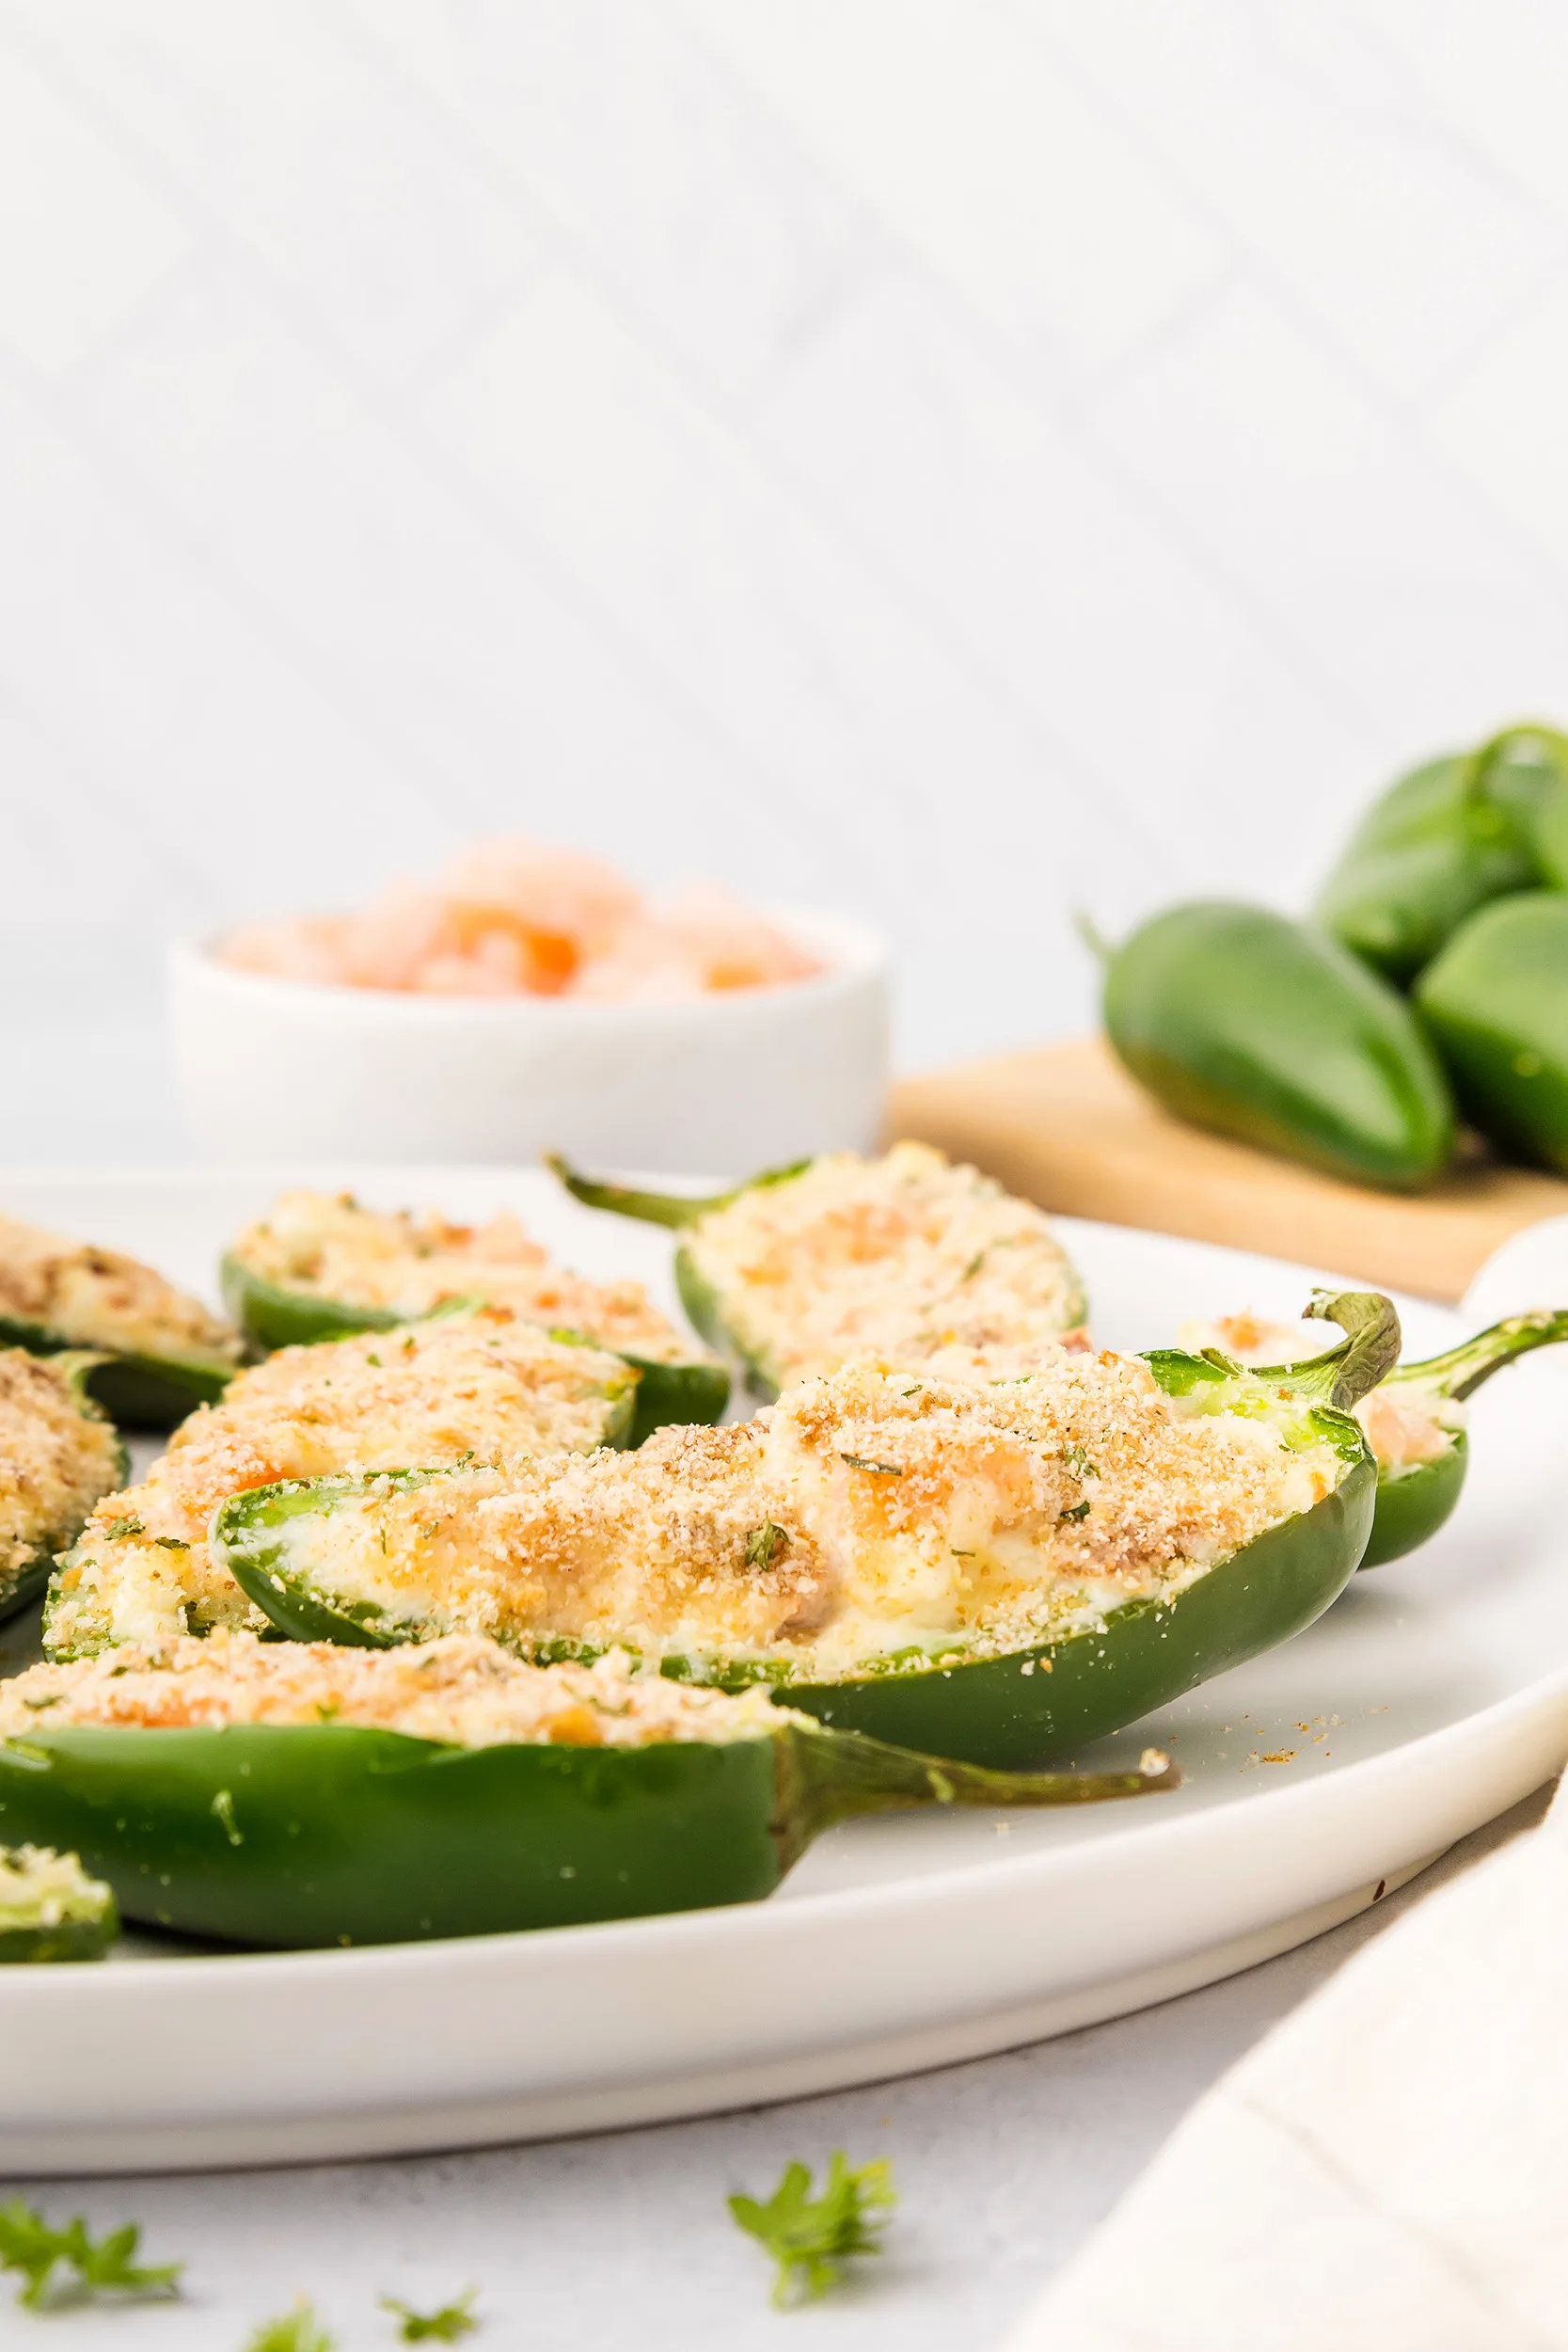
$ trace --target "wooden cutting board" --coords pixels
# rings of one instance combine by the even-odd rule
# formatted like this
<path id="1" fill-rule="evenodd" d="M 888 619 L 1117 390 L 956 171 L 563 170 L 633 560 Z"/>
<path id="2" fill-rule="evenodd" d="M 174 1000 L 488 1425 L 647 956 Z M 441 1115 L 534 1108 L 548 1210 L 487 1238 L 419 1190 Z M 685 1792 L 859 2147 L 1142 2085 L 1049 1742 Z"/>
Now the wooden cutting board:
<path id="1" fill-rule="evenodd" d="M 1010 1189 L 1059 1212 L 1234 1246 L 1331 1269 L 1376 1284 L 1444 1301 L 1457 1300 L 1482 1262 L 1512 1232 L 1544 1216 L 1568 1213 L 1568 1182 L 1524 1170 L 1483 1166 L 1450 1177 L 1430 1193 L 1411 1199 L 1351 1185 L 1188 1127 L 1165 1115 L 1132 1083 L 1101 1041 L 1092 1039 L 1018 1053 L 901 1081 L 892 1091 L 889 1134 L 924 1139 L 995 1176 Z"/>

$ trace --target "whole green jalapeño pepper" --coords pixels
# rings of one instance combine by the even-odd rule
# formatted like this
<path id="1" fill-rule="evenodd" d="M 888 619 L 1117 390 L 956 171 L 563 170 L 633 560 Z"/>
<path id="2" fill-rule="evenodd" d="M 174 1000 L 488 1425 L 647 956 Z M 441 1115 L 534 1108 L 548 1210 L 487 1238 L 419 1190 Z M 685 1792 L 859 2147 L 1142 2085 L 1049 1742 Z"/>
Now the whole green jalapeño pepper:
<path id="1" fill-rule="evenodd" d="M 1371 1534 L 1361 1565 L 1369 1569 L 1403 1556 L 1430 1539 L 1449 1518 L 1459 1499 L 1467 1468 L 1467 1438 L 1460 1407 L 1492 1375 L 1536 1348 L 1568 1341 L 1568 1312 L 1541 1309 L 1512 1316 L 1436 1357 L 1397 1367 L 1386 1376 L 1378 1392 L 1405 1397 L 1430 1413 L 1433 1431 L 1442 1449 L 1428 1459 L 1391 1465 L 1379 1456 L 1377 1500 Z"/>
<path id="2" fill-rule="evenodd" d="M 1347 1331 L 1346 1340 L 1323 1356 L 1260 1379 L 1222 1358 L 1159 1350 L 1146 1359 L 1158 1385 L 1191 1409 L 1266 1414 L 1282 1391 L 1301 1412 L 1300 1441 L 1331 1449 L 1337 1480 L 1323 1498 L 1194 1576 L 1165 1598 L 1133 1601 L 1055 1639 L 997 1655 L 966 1656 L 961 1646 L 877 1653 L 858 1671 L 813 1682 L 808 1661 L 773 1655 L 660 1656 L 661 1673 L 735 1690 L 762 1681 L 783 1704 L 843 1730 L 995 1767 L 1018 1766 L 1110 1733 L 1306 1628 L 1332 1603 L 1352 1577 L 1367 1545 L 1375 1502 L 1376 1470 L 1360 1427 L 1348 1411 L 1398 1360 L 1400 1325 L 1390 1301 L 1374 1293 L 1320 1296 L 1315 1309 Z M 212 1545 L 243 1590 L 289 1638 L 380 1647 L 472 1627 L 431 1598 L 411 1614 L 391 1615 L 335 1583 L 331 1517 L 389 1491 L 453 1474 L 410 1470 L 380 1485 L 342 1477 L 255 1489 L 224 1504 L 214 1519 Z M 515 1645 L 536 1659 L 584 1654 L 536 1628 Z"/>
<path id="3" fill-rule="evenodd" d="M 1005 1775 L 896 1751 L 781 1715 L 776 1730 L 724 1741 L 672 1740 L 627 1748 L 519 1743 L 464 1748 L 385 1729 L 345 1725 L 239 1724 L 213 1729 L 63 1727 L 0 1741 L 0 1824 L 8 1834 L 71 1844 L 114 1888 L 128 1917 L 193 1934 L 277 1948 L 386 1943 L 576 1925 L 762 1899 L 772 1892 L 814 1837 L 843 1820 L 921 1805 L 1053 1805 L 1135 1796 L 1177 1786 L 1176 1769 L 1151 1751 L 1135 1772 Z"/>
<path id="4" fill-rule="evenodd" d="M 1406 1004 L 1384 980 L 1329 937 L 1263 909 L 1218 901 L 1177 906 L 1145 923 L 1108 960 L 1102 1009 L 1109 1040 L 1129 1073 L 1167 1108 L 1183 1120 L 1351 1181 L 1395 1190 L 1419 1189 L 1443 1172 L 1454 1145 L 1453 1109 L 1442 1069 Z"/>
<path id="5" fill-rule="evenodd" d="M 1369 811 L 1322 890 L 1315 918 L 1339 941 L 1400 987 L 1407 986 L 1477 908 L 1507 893 L 1529 888 L 1543 878 L 1539 825 L 1568 768 L 1568 743 L 1552 728 L 1526 723 L 1505 729 L 1471 753 L 1438 759 L 1400 779 Z"/>
<path id="6" fill-rule="evenodd" d="M 1452 1078 L 1462 1104 L 1478 1126 L 1497 1144 L 1534 1164 L 1568 1172 L 1568 895 L 1544 891 L 1521 894 L 1483 909 L 1460 930 L 1418 982 L 1415 999 Z"/>
<path id="7" fill-rule="evenodd" d="M 395 1329 L 415 1319 L 390 1310 L 353 1304 L 316 1293 L 285 1288 L 267 1279 L 231 1253 L 222 1261 L 222 1288 L 228 1310 L 252 1344 L 264 1351 L 341 1339 L 364 1331 Z M 721 1420 L 729 1399 L 729 1375 L 721 1365 L 699 1359 L 666 1361 L 622 1350 L 610 1350 L 640 1375 L 627 1443 L 636 1448 L 657 1427 L 670 1423 L 714 1423 Z M 561 1342 L 608 1345 L 592 1334 L 554 1328 L 549 1335 Z M 451 1308 L 472 1307 L 485 1302 L 477 1295 L 451 1303 Z"/>

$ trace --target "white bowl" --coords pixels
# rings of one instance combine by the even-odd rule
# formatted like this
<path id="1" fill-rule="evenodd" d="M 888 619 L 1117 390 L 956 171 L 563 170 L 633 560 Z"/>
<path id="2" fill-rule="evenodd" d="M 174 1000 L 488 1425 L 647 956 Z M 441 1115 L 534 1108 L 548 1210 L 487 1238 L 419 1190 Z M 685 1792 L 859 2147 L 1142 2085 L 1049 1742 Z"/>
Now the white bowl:
<path id="1" fill-rule="evenodd" d="M 212 942 L 179 943 L 169 952 L 169 996 L 176 1070 L 188 1122 L 198 1148 L 212 1160 L 331 1156 L 393 1160 L 519 1162 L 554 1149 L 590 1165 L 736 1176 L 821 1151 L 876 1146 L 888 1077 L 887 949 L 876 933 L 847 920 L 786 909 L 768 911 L 828 967 L 818 977 L 772 988 L 719 993 L 693 1002 L 606 1004 L 534 998 L 451 998 L 299 982 L 237 970 L 220 961 Z"/>

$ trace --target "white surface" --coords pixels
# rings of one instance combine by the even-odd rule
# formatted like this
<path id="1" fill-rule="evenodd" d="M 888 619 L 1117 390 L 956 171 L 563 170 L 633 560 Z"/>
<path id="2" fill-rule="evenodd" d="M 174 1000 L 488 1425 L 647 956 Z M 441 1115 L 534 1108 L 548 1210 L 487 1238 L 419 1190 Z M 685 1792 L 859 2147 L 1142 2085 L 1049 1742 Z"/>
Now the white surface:
<path id="1" fill-rule="evenodd" d="M 1568 2344 L 1568 2258 L 1560 2189 L 1568 2157 L 1568 2048 L 1561 2031 L 1561 1954 L 1568 1929 L 1568 1800 L 1560 1795 L 1540 1830 L 1432 1902 L 1345 1971 L 1218 2085 L 1182 2124 L 1101 2231 L 1006 2342 L 1015 2352 L 1254 2352 L 1263 2325 L 1273 2352 L 1561 2352 Z"/>
<path id="2" fill-rule="evenodd" d="M 1553 113 L 1568 38 L 1550 0 L 1428 8 L 1402 0 L 1288 8 L 1226 0 L 546 0 L 454 8 L 420 0 L 8 0 L 0 13 L 0 189 L 14 233 L 0 251 L 0 830 L 9 914 L 58 934 L 204 930 L 241 914 L 347 900 L 395 869 L 424 870 L 459 837 L 513 825 L 605 849 L 658 884 L 711 869 L 751 894 L 848 905 L 895 937 L 911 1066 L 1085 1025 L 1095 976 L 1068 922 L 1084 900 L 1114 926 L 1134 906 L 1195 887 L 1304 898 L 1355 806 L 1401 762 L 1516 714 L 1568 707 L 1568 183 Z M 27 1069 L 8 1089 L 11 1158 L 38 1154 Z"/>
<path id="3" fill-rule="evenodd" d="M 876 1149 L 883 1120 L 888 1073 L 888 975 L 885 945 L 863 926 L 795 909 L 768 910 L 826 968 L 788 987 L 727 992 L 679 1004 L 454 998 L 298 983 L 235 970 L 196 943 L 177 946 L 169 957 L 169 1007 L 175 1063 L 189 1128 L 207 1158 L 253 1164 L 262 1136 L 268 1156 L 429 1159 L 434 1142 L 450 1162 L 531 1164 L 554 1150 L 589 1168 L 708 1171 L 731 1179 L 826 1151 Z"/>
<path id="4" fill-rule="evenodd" d="M 1524 1367 L 1509 1375 L 1508 1410 L 1477 1409 L 1476 1467 L 1453 1529 L 1417 1560 L 1364 1579 L 1308 1633 L 1099 1747 L 1104 1756 L 1156 1738 L 1181 1760 L 1187 1786 L 1168 1802 L 1011 1819 L 923 1816 L 847 1826 L 820 1842 L 770 1904 L 537 1935 L 349 1953 L 172 1959 L 133 1954 L 103 1971 L 13 1973 L 0 1985 L 0 2157 L 15 2169 L 69 2169 L 354 2153 L 519 2137 L 782 2095 L 1007 2045 L 1178 1988 L 1275 1948 L 1290 1919 L 1303 1935 L 1523 1795 L 1568 1751 L 1568 1593 L 1560 1574 L 1560 1394 Z M 1277 1316 L 1298 1309 L 1309 1278 L 1301 1270 L 1195 1244 L 1063 1220 L 1064 1235 L 1085 1272 L 1097 1334 L 1110 1345 L 1157 1344 L 1187 1318 L 1246 1304 Z M 194 1171 L 159 1176 L 0 1180 L 0 1207 L 139 1250 L 181 1279 L 206 1282 L 224 1238 L 271 1197 L 276 1174 Z M 668 1296 L 670 1236 L 580 1210 L 536 1172 L 336 1169 L 320 1176 L 390 1202 L 426 1198 L 461 1216 L 515 1204 L 535 1231 L 585 1269 L 646 1273 Z M 1456 1319 L 1433 1307 L 1411 1310 L 1412 1344 L 1441 1344 Z"/>
<path id="5" fill-rule="evenodd" d="M 1212 2077 L 1395 1917 L 1539 1814 L 1536 1798 L 1452 1851 L 1413 1885 L 1285 1957 L 1154 2010 L 956 2069 L 762 2110 L 510 2150 L 266 2173 L 7 2183 L 57 2218 L 85 2210 L 100 2231 L 133 2217 L 145 2223 L 149 2258 L 189 2258 L 188 2303 L 144 2312 L 59 2313 L 33 2329 L 42 2352 L 238 2352 L 260 2319 L 300 2293 L 312 2295 L 347 2352 L 370 2352 L 391 2340 L 374 2297 L 391 2291 L 431 2307 L 472 2280 L 490 2330 L 472 2345 L 540 2352 L 773 2352 L 800 2336 L 833 2352 L 986 2352 L 1108 2208 Z M 903 2199 L 883 2257 L 830 2301 L 784 2321 L 767 2306 L 768 2266 L 723 2210 L 727 2191 L 768 2192 L 789 2158 L 819 2165 L 839 2146 L 856 2160 L 891 2156 Z"/>

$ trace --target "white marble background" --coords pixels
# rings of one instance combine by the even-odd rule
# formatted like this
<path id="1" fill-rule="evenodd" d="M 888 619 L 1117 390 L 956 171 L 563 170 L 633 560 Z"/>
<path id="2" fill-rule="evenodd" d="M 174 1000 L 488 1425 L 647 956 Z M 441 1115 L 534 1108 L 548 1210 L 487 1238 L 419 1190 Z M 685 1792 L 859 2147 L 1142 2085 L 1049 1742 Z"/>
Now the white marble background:
<path id="1" fill-rule="evenodd" d="M 0 1051 L 11 1074 L 0 1133 L 5 1156 L 147 1156 L 174 1143 L 155 1017 L 158 944 L 170 930 L 346 895 L 500 826 L 605 844 L 652 882 L 712 870 L 749 891 L 834 901 L 881 919 L 902 954 L 901 1059 L 923 1063 L 1072 1029 L 1087 1018 L 1093 977 L 1068 924 L 1075 902 L 1116 923 L 1164 894 L 1217 889 L 1299 901 L 1351 810 L 1408 756 L 1523 711 L 1568 709 L 1568 16 L 1547 0 L 0 0 Z"/>

